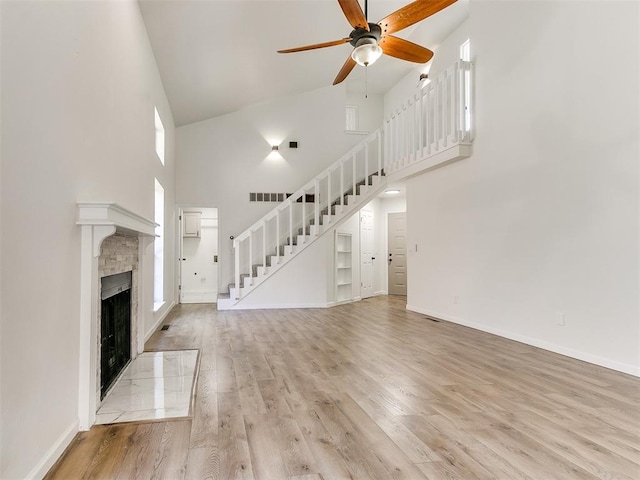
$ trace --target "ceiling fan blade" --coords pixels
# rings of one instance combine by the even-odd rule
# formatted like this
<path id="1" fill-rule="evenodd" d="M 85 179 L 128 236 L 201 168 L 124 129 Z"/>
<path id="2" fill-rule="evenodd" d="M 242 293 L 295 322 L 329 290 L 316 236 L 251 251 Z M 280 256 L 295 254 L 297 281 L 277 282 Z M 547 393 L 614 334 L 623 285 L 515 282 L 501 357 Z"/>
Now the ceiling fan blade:
<path id="1" fill-rule="evenodd" d="M 276 53 L 291 53 L 310 50 L 340 45 L 350 42 L 351 38 L 347 37 L 339 40 L 309 45 L 295 48 L 280 50 Z"/>
<path id="2" fill-rule="evenodd" d="M 348 76 L 355 66 L 356 62 L 349 56 L 336 77 L 333 83 L 335 85 L 340 83 Z"/>
<path id="3" fill-rule="evenodd" d="M 399 31 L 412 25 L 436 13 L 457 1 L 458 0 L 417 0 L 392 13 L 378 22 L 382 30 L 382 35 L 387 35 Z"/>
<path id="4" fill-rule="evenodd" d="M 363 28 L 369 31 L 368 23 L 364 13 L 358 1 L 359 0 L 337 0 L 343 12 L 350 25 L 356 28 Z"/>
<path id="5" fill-rule="evenodd" d="M 384 54 L 400 59 L 418 63 L 426 63 L 433 57 L 434 52 L 424 47 L 398 37 L 388 35 L 381 38 L 379 45 L 382 49 Z"/>

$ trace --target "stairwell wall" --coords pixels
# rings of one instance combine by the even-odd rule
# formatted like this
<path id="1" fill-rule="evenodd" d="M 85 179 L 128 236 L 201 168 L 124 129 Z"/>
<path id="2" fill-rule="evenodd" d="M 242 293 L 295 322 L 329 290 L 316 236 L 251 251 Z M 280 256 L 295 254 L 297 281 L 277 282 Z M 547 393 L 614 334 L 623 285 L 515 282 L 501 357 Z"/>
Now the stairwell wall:
<path id="1" fill-rule="evenodd" d="M 279 308 L 322 308 L 328 305 L 333 295 L 331 287 L 332 272 L 330 267 L 333 263 L 332 253 L 333 235 L 327 234 L 298 254 L 295 258 L 280 269 L 277 274 L 277 281 L 268 281 L 241 300 L 242 309 Z"/>
<path id="2" fill-rule="evenodd" d="M 255 105 L 239 111 L 176 129 L 177 182 L 176 191 L 178 203 L 185 205 L 210 205 L 218 207 L 220 235 L 219 292 L 226 292 L 229 283 L 233 282 L 233 253 L 231 235 L 238 235 L 274 207 L 276 203 L 249 202 L 249 192 L 290 193 L 301 187 L 363 139 L 360 135 L 345 134 L 345 118 L 346 94 L 343 86 L 324 88 L 307 93 Z M 269 155 L 273 144 L 280 145 L 278 158 Z M 298 149 L 288 148 L 289 141 L 298 141 Z M 382 125 L 382 109 L 378 108 L 379 119 L 378 124 Z"/>
<path id="3" fill-rule="evenodd" d="M 417 252 L 408 256 L 408 308 L 629 373 L 640 375 L 639 248 L 639 108 L 639 7 L 638 2 L 607 2 L 472 1 L 467 27 L 475 69 L 476 133 L 472 157 L 411 179 L 407 182 L 408 242 L 420 246 Z"/>

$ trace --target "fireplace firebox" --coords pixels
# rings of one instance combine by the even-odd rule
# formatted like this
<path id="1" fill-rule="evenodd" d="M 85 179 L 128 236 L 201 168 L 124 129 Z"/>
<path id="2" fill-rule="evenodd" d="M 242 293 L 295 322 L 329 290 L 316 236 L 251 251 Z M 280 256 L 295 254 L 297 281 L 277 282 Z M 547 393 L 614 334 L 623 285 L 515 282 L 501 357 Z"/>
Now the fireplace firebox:
<path id="1" fill-rule="evenodd" d="M 131 297 L 132 271 L 122 273 L 101 278 L 101 326 L 100 349 L 100 394 L 102 400 L 111 386 L 131 359 Z"/>

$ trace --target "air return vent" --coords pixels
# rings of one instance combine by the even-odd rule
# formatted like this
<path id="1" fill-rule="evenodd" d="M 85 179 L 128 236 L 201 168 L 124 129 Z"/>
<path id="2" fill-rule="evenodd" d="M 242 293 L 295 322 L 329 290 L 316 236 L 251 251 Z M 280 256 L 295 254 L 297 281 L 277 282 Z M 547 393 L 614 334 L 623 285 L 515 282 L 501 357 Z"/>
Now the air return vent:
<path id="1" fill-rule="evenodd" d="M 279 203 L 290 197 L 293 194 L 289 193 L 249 193 L 250 198 L 249 202 L 270 202 Z M 305 202 L 309 203 L 313 203 L 315 196 L 312 194 L 306 194 Z M 302 202 L 302 195 L 295 200 L 297 202 Z"/>
<path id="2" fill-rule="evenodd" d="M 283 201 L 291 195 L 290 193 L 250 193 L 250 202 L 274 202 L 278 203 Z"/>

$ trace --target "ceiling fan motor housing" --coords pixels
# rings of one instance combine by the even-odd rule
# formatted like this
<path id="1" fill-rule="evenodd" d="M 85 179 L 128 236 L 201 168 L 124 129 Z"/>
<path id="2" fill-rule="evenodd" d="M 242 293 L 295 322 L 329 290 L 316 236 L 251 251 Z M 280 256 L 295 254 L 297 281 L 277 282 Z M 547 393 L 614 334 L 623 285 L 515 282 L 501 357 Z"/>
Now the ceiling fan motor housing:
<path id="1" fill-rule="evenodd" d="M 355 47 L 359 46 L 360 40 L 366 39 L 373 39 L 376 43 L 380 40 L 382 31 L 380 26 L 377 24 L 369 23 L 369 31 L 363 28 L 357 28 L 352 31 L 349 36 L 352 40 L 348 43 Z M 367 40 L 368 44 L 371 40 Z"/>

